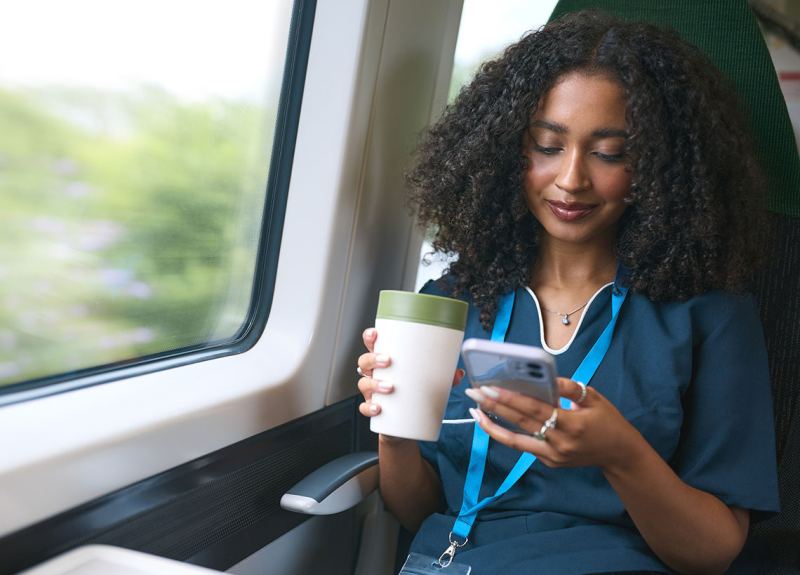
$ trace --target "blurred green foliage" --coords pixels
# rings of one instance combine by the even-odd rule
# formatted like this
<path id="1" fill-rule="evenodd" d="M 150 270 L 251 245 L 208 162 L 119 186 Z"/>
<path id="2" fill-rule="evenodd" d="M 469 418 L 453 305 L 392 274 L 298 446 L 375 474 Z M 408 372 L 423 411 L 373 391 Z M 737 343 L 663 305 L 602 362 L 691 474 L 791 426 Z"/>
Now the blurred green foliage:
<path id="1" fill-rule="evenodd" d="M 159 88 L 145 87 L 134 94 L 107 93 L 89 89 L 0 90 L 0 386 L 230 338 L 239 330 L 249 307 L 276 111 L 244 102 L 217 101 L 184 103 Z"/>

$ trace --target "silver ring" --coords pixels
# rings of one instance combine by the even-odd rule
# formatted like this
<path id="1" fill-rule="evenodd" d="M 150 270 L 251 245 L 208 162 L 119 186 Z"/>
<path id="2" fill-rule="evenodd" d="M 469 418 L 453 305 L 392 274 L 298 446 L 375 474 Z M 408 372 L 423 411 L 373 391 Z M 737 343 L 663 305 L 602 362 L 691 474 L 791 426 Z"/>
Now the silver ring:
<path id="1" fill-rule="evenodd" d="M 533 436 L 536 439 L 542 441 L 547 441 L 546 434 L 547 431 L 555 428 L 558 416 L 558 409 L 554 407 L 554 410 L 550 417 L 546 420 L 544 424 L 538 433 L 534 433 Z"/>
<path id="2" fill-rule="evenodd" d="M 577 383 L 581 388 L 581 393 L 580 397 L 576 400 L 575 401 L 576 404 L 581 404 L 584 400 L 587 394 L 587 385 L 581 382 L 577 381 L 574 383 Z"/>
<path id="3" fill-rule="evenodd" d="M 546 420 L 542 429 L 546 428 L 548 430 L 555 429 L 558 416 L 558 408 L 554 408 L 553 412 L 548 420 Z"/>
<path id="4" fill-rule="evenodd" d="M 359 365 L 357 368 L 357 372 L 360 377 L 365 378 L 363 377 L 368 377 L 367 375 L 363 373 Z"/>

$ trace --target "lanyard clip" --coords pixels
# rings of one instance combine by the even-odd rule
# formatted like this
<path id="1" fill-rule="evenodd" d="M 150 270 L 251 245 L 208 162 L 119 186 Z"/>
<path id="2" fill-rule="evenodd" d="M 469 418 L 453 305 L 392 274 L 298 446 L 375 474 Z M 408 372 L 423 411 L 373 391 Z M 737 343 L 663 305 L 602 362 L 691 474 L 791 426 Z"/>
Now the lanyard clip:
<path id="1" fill-rule="evenodd" d="M 468 538 L 462 543 L 453 540 L 453 533 L 451 532 L 448 537 L 450 545 L 443 553 L 440 557 L 438 561 L 440 567 L 445 568 L 451 564 L 455 554 L 458 548 L 463 547 L 468 542 Z"/>

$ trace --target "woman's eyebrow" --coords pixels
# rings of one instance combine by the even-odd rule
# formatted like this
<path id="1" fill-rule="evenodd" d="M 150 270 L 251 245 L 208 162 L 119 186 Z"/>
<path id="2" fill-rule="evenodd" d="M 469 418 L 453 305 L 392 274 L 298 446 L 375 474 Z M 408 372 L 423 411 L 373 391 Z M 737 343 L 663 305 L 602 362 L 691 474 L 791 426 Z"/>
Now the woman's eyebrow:
<path id="1" fill-rule="evenodd" d="M 613 128 L 600 128 L 602 129 L 595 130 L 592 134 L 593 137 L 598 139 L 609 138 L 615 138 L 619 137 L 623 138 L 627 138 L 627 132 L 624 130 Z"/>
<path id="2" fill-rule="evenodd" d="M 564 125 L 546 120 L 535 120 L 531 122 L 530 128 L 543 128 L 556 133 L 561 134 L 568 134 L 568 129 Z"/>
<path id="3" fill-rule="evenodd" d="M 530 128 L 542 128 L 558 134 L 568 134 L 569 130 L 565 125 L 547 120 L 539 119 L 531 122 Z M 623 138 L 627 138 L 627 131 L 617 128 L 606 127 L 595 130 L 592 133 L 592 138 L 598 139 L 622 137 Z"/>

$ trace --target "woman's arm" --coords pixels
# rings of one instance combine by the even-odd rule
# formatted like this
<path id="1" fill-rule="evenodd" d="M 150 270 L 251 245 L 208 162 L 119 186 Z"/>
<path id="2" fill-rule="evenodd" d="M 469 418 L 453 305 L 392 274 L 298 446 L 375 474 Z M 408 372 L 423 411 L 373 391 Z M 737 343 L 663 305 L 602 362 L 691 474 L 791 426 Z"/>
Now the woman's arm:
<path id="1" fill-rule="evenodd" d="M 411 532 L 417 532 L 424 519 L 437 510 L 440 481 L 433 469 L 423 458 L 416 441 L 383 435 L 379 435 L 379 477 L 381 494 L 388 508 L 403 526 Z M 364 375 L 359 381 L 359 389 L 367 400 L 359 406 L 360 413 L 368 417 L 380 414 L 380 406 L 370 401 L 374 393 L 390 393 L 394 390 L 391 383 L 371 379 L 374 367 L 387 367 L 392 360 L 387 356 L 373 353 L 378 333 L 373 327 L 364 332 L 363 339 L 369 353 L 363 354 L 359 359 L 359 367 Z M 455 374 L 453 385 L 457 385 L 465 374 L 460 368 Z"/>
<path id="2" fill-rule="evenodd" d="M 682 481 L 637 431 L 626 451 L 625 460 L 601 469 L 620 498 L 646 542 L 665 564 L 681 573 L 724 573 L 743 547 L 749 527 L 749 511 L 727 505 L 709 493 L 693 488 Z"/>
<path id="3" fill-rule="evenodd" d="M 748 511 L 728 506 L 710 494 L 693 488 L 683 482 L 642 436 L 607 399 L 594 389 L 588 388 L 584 401 L 572 411 L 559 410 L 556 427 L 546 433 L 547 441 L 539 441 L 530 436 L 515 433 L 494 424 L 478 410 L 472 410 L 481 426 L 495 439 L 515 449 L 532 452 L 549 467 L 598 466 L 612 485 L 643 537 L 654 552 L 667 566 L 681 573 L 723 573 L 739 553 L 745 542 L 749 520 Z M 553 412 L 553 407 L 529 397 L 498 388 L 482 388 L 483 394 L 470 389 L 467 393 L 481 405 L 531 432 L 537 432 Z M 581 388 L 571 380 L 559 378 L 560 395 L 573 400 L 580 398 Z"/>
<path id="4" fill-rule="evenodd" d="M 418 530 L 425 518 L 436 511 L 438 504 L 439 480 L 431 466 L 422 458 L 416 441 L 396 438 L 381 435 L 379 439 L 379 458 L 380 488 L 381 494 L 388 508 L 401 524 L 413 533 Z"/>

